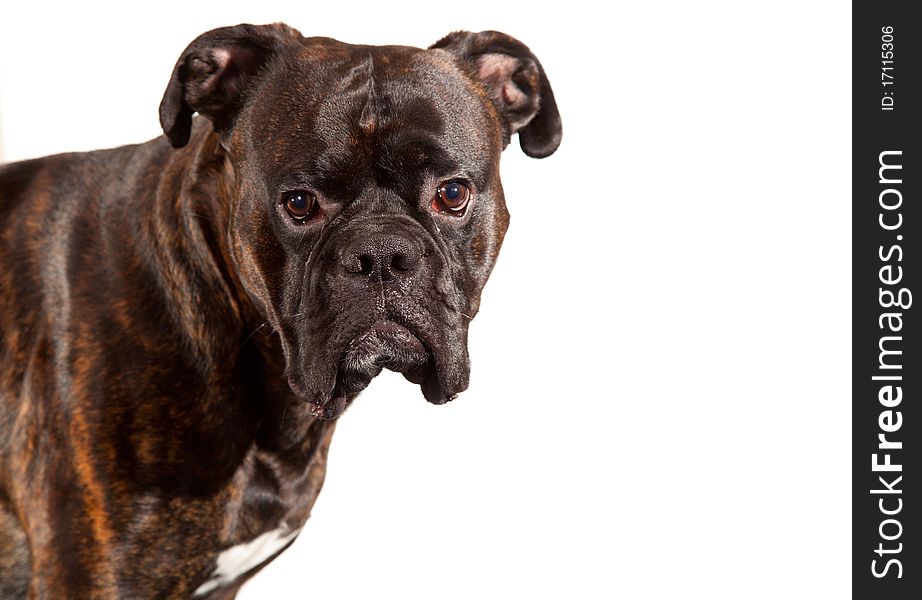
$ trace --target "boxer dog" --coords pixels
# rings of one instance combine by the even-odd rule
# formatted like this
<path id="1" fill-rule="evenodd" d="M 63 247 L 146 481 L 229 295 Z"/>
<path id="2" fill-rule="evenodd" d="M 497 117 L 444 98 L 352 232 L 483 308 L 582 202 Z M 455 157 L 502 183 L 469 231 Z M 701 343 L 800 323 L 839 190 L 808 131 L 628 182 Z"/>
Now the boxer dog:
<path id="1" fill-rule="evenodd" d="M 348 45 L 328 38 L 306 38 L 286 25 L 217 28 L 195 39 L 178 59 L 159 108 L 165 135 L 144 144 L 88 153 L 60 155 L 0 166 L 0 598 L 233 598 L 244 582 L 291 543 L 307 519 L 324 477 L 327 451 L 337 417 L 384 367 L 401 373 L 435 405 L 451 400 L 468 386 L 467 331 L 509 225 L 499 173 L 500 154 L 515 133 L 526 155 L 541 158 L 553 153 L 561 140 L 561 123 L 551 87 L 540 63 L 524 44 L 501 32 L 452 32 L 428 49 Z"/>

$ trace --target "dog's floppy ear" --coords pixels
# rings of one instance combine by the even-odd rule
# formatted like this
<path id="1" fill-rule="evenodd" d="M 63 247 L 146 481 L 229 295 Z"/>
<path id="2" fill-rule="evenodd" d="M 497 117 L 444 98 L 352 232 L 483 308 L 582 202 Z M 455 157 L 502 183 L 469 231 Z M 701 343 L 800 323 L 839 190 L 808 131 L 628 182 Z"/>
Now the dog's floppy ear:
<path id="1" fill-rule="evenodd" d="M 237 113 L 243 104 L 261 69 L 272 55 L 292 40 L 300 37 L 300 33 L 283 23 L 261 26 L 244 24 L 216 29 L 200 35 L 183 52 L 176 63 L 159 109 L 161 126 L 174 147 L 183 147 L 189 140 L 193 113 L 197 112 L 209 118 L 217 131 L 225 131 L 230 128 Z"/>
<path id="2" fill-rule="evenodd" d="M 488 90 L 504 122 L 505 140 L 507 144 L 512 134 L 518 132 L 520 145 L 525 153 L 532 157 L 541 158 L 551 155 L 559 146 L 562 135 L 562 124 L 551 86 L 539 61 L 523 43 L 504 33 L 493 31 L 474 33 L 459 30 L 446 36 L 430 47 L 446 49 L 463 59 L 472 70 L 475 76 Z"/>

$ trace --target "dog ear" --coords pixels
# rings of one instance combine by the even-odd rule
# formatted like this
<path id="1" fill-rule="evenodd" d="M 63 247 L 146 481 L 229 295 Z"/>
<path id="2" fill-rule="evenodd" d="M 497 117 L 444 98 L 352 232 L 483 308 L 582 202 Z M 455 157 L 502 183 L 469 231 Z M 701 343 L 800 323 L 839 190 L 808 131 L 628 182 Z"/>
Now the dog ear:
<path id="1" fill-rule="evenodd" d="M 474 33 L 459 30 L 446 36 L 430 47 L 445 49 L 460 57 L 471 69 L 476 77 L 488 90 L 504 122 L 505 138 L 504 143 L 508 144 L 510 136 L 518 131 L 520 145 L 525 153 L 531 157 L 542 158 L 551 155 L 559 146 L 562 135 L 562 124 L 551 86 L 539 61 L 523 43 L 504 33 L 493 31 Z"/>
<path id="2" fill-rule="evenodd" d="M 262 26 L 244 24 L 216 29 L 200 35 L 183 52 L 176 63 L 159 109 L 161 126 L 174 147 L 183 147 L 189 140 L 193 113 L 197 112 L 209 118 L 217 131 L 228 131 L 259 74 L 271 56 L 293 39 L 300 38 L 300 33 L 282 23 Z"/>

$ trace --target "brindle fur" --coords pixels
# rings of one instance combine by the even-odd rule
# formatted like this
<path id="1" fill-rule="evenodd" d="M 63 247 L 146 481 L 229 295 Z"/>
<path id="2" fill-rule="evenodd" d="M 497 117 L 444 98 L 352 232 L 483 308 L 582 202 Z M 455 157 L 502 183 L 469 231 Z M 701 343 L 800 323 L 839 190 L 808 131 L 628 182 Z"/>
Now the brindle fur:
<path id="1" fill-rule="evenodd" d="M 539 63 L 524 45 L 499 32 L 450 34 L 430 49 L 346 45 L 327 38 L 308 38 L 282 24 L 223 28 L 202 35 L 180 57 L 160 109 L 166 135 L 140 145 L 87 153 L 60 155 L 0 166 L 0 598 L 185 598 L 210 578 L 218 553 L 286 523 L 294 530 L 305 522 L 322 484 L 335 419 L 385 363 L 346 371 L 338 365 L 348 342 L 382 318 L 397 322 L 416 333 L 430 355 L 425 369 L 406 373 L 433 402 L 444 402 L 467 386 L 466 334 L 508 223 L 498 171 L 500 153 L 515 132 L 529 155 L 546 157 L 560 142 L 560 121 L 549 85 Z M 419 268 L 389 277 L 383 270 L 363 279 L 342 271 L 343 252 L 387 229 L 424 249 Z M 464 218 L 431 214 L 429 203 L 435 183 L 462 174 L 476 187 L 476 199 Z M 280 190 L 303 188 L 317 192 L 321 217 L 303 226 L 287 218 L 277 198 Z M 229 599 L 258 567 L 207 597 Z"/>

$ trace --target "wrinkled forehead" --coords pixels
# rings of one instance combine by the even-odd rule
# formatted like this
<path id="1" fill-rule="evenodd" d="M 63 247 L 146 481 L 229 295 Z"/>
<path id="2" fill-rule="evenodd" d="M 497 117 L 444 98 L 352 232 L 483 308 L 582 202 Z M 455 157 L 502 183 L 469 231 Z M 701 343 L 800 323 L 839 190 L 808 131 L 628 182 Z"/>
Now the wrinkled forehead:
<path id="1" fill-rule="evenodd" d="M 464 177 L 482 185 L 503 148 L 496 116 L 482 87 L 466 76 L 447 52 L 396 46 L 354 46 L 326 39 L 307 39 L 303 48 L 272 67 L 260 97 L 273 100 L 253 103 L 248 135 L 252 145 L 257 147 L 263 172 L 271 178 L 283 179 L 295 173 L 312 179 L 311 184 L 335 194 L 354 195 L 372 178 L 380 186 L 397 189 L 415 186 L 423 173 L 438 177 Z"/>

